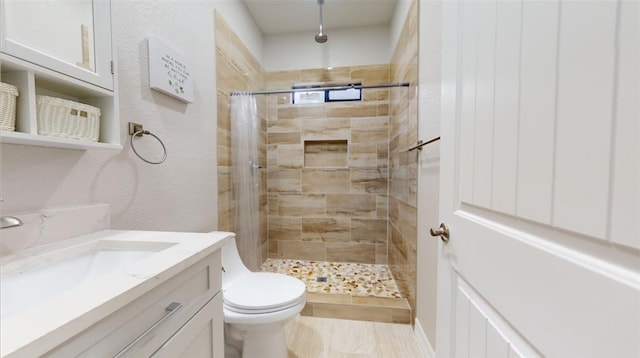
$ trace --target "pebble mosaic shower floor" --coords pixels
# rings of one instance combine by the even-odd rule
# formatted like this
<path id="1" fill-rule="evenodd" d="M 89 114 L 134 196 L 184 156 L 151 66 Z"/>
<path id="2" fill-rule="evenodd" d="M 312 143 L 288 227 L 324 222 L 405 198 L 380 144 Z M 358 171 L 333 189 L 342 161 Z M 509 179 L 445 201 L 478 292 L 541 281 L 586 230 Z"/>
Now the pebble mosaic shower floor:
<path id="1" fill-rule="evenodd" d="M 376 264 L 344 263 L 302 260 L 276 259 L 267 259 L 260 268 L 264 272 L 270 272 L 281 273 L 298 278 L 304 282 L 308 292 L 317 292 L 343 294 L 348 294 L 352 296 L 368 296 L 392 298 L 401 298 L 398 288 L 387 266 Z"/>

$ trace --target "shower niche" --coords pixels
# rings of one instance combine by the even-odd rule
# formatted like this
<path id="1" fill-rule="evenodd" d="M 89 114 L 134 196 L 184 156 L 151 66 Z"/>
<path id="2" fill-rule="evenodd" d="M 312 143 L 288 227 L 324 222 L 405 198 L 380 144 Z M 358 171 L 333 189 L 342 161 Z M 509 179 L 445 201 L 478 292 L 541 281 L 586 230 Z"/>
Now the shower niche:
<path id="1" fill-rule="evenodd" d="M 348 140 L 304 140 L 304 168 L 348 168 Z"/>

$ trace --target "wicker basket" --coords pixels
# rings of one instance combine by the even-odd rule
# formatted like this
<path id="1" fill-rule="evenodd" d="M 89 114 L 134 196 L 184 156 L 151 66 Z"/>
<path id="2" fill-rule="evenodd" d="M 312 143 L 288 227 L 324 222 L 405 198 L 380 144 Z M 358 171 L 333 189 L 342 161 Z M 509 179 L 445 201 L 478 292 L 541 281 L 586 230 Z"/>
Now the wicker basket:
<path id="1" fill-rule="evenodd" d="M 99 137 L 100 123 L 100 117 L 101 113 L 100 109 L 92 106 L 72 101 L 59 98 L 36 95 L 38 134 L 43 135 L 71 139 L 83 140 L 97 142 Z"/>
<path id="2" fill-rule="evenodd" d="M 9 131 L 15 131 L 16 109 L 16 98 L 18 95 L 18 91 L 16 87 L 12 85 L 0 82 L 0 130 Z"/>

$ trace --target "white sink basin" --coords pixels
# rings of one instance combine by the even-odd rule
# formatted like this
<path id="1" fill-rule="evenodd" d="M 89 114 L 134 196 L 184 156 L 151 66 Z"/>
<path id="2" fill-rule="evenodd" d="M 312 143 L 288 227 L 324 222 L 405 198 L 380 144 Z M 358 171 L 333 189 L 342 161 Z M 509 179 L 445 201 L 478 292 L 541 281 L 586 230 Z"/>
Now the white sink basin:
<path id="1" fill-rule="evenodd" d="M 98 240 L 90 243 L 79 245 L 16 261 L 2 267 L 2 272 L 0 276 L 0 319 L 83 284 L 94 282 L 100 277 L 123 268 L 129 264 L 135 262 L 174 245 L 161 242 L 147 242 Z"/>
<path id="2" fill-rule="evenodd" d="M 12 255 L 0 257 L 0 314 L 0 357 L 34 357 L 41 356 L 104 319 L 221 248 L 234 234 L 224 232 L 196 233 L 106 230 L 24 250 Z"/>

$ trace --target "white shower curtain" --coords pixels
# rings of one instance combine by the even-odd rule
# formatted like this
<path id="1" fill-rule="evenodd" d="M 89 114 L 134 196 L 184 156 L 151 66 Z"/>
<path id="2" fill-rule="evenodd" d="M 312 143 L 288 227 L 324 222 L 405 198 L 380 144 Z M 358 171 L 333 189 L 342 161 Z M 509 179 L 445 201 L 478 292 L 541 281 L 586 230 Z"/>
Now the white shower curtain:
<path id="1" fill-rule="evenodd" d="M 259 200 L 260 174 L 258 162 L 258 117 L 255 99 L 251 94 L 231 95 L 231 137 L 232 159 L 232 186 L 234 206 L 234 212 L 233 223 L 238 249 L 241 257 L 246 266 L 253 271 L 257 271 L 260 261 L 259 256 L 261 252 L 259 248 Z"/>

